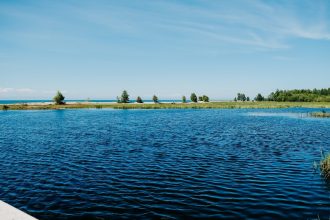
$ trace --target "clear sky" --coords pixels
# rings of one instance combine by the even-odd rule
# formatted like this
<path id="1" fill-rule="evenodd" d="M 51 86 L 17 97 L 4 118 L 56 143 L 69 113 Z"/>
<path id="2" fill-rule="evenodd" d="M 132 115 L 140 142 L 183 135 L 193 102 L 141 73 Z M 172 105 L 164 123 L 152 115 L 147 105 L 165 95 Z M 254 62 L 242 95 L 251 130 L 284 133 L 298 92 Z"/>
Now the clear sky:
<path id="1" fill-rule="evenodd" d="M 199 95 L 206 94 L 212 99 L 231 99 L 240 91 L 253 98 L 260 91 L 264 96 L 277 89 L 310 88 L 330 87 L 330 0 L 263 0 L 92 0 L 0 0 L 0 99 L 41 99 L 53 97 L 56 90 L 62 90 L 68 99 L 113 99 L 126 88 L 133 98 L 138 95 L 149 100 L 154 93 L 161 99 L 173 98 L 180 99 L 183 94 L 189 97 L 191 92 L 195 92 Z"/>

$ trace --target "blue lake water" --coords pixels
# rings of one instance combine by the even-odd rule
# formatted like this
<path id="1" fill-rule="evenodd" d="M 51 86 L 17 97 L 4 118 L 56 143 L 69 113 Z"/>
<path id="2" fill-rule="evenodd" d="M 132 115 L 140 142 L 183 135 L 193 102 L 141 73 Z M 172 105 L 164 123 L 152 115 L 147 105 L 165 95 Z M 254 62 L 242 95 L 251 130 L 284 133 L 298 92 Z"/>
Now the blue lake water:
<path id="1" fill-rule="evenodd" d="M 106 110 L 4 111 L 0 111 L 0 199 L 40 219 L 149 219 L 162 218 L 167 219 L 190 218 L 263 219 L 330 219 L 330 186 L 313 168 L 313 162 L 320 160 L 320 149 L 330 152 L 330 120 L 304 117 L 312 109 L 293 109 L 265 110 L 261 109 L 243 110 Z"/>

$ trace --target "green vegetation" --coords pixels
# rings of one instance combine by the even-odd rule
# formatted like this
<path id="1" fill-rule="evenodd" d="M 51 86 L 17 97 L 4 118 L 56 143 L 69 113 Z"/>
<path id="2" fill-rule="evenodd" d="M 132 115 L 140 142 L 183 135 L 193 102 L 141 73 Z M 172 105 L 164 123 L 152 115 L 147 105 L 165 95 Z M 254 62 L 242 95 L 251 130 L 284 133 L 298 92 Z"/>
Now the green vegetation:
<path id="1" fill-rule="evenodd" d="M 198 99 L 198 101 L 202 102 L 203 101 L 203 97 L 201 96 L 199 96 Z"/>
<path id="2" fill-rule="evenodd" d="M 235 101 L 241 101 L 245 102 L 246 101 L 246 97 L 245 94 L 241 93 L 239 93 L 238 92 L 237 97 Z"/>
<path id="3" fill-rule="evenodd" d="M 126 109 L 224 109 L 247 108 L 263 108 L 267 109 L 272 108 L 292 108 L 296 107 L 315 108 L 330 108 L 330 102 L 271 102 L 266 101 L 262 102 L 219 102 L 197 103 L 174 103 L 176 104 L 168 103 L 145 103 L 141 104 L 133 103 L 111 103 L 105 104 L 84 102 L 76 104 L 67 103 L 66 105 L 62 105 L 50 104 L 46 105 L 34 104 L 28 104 L 30 105 L 23 104 L 7 105 L 9 110 L 38 110 L 71 109 L 96 108 L 103 108 Z M 4 105 L 0 105 L 0 109 L 3 109 Z"/>
<path id="4" fill-rule="evenodd" d="M 259 93 L 258 93 L 254 100 L 257 101 L 261 102 L 259 101 L 265 101 L 265 98 Z"/>
<path id="5" fill-rule="evenodd" d="M 186 97 L 184 96 L 182 96 L 182 103 L 186 103 Z"/>
<path id="6" fill-rule="evenodd" d="M 321 161 L 320 164 L 320 169 L 321 173 L 324 177 L 326 180 L 330 180 L 330 154 L 329 154 L 325 156 L 324 156 Z"/>
<path id="7" fill-rule="evenodd" d="M 209 97 L 205 95 L 203 95 L 202 100 L 205 102 L 209 102 Z"/>
<path id="8" fill-rule="evenodd" d="M 61 105 L 65 104 L 64 100 L 65 98 L 59 90 L 53 99 L 55 103 L 55 104 L 60 105 Z"/>
<path id="9" fill-rule="evenodd" d="M 152 99 L 154 103 L 158 103 L 158 97 L 155 95 L 153 95 Z"/>
<path id="10" fill-rule="evenodd" d="M 270 101 L 287 102 L 285 101 L 296 102 L 330 102 L 330 88 L 326 89 L 315 89 L 311 90 L 307 89 L 297 90 L 278 90 L 275 92 L 273 92 L 269 95 L 268 100 Z"/>
<path id="11" fill-rule="evenodd" d="M 122 93 L 120 101 L 120 103 L 129 103 L 129 95 L 125 89 Z"/>
<path id="12" fill-rule="evenodd" d="M 257 101 L 266 101 L 287 102 L 330 102 L 330 88 L 326 89 L 315 89 L 311 90 L 309 89 L 305 89 L 297 90 L 299 89 L 291 90 L 278 90 L 274 92 L 273 92 L 266 98 L 259 93 L 255 98 L 254 100 Z M 250 101 L 249 97 L 246 97 L 244 93 L 239 93 L 238 92 L 237 97 L 234 98 L 234 101 Z"/>
<path id="13" fill-rule="evenodd" d="M 5 105 L 3 105 L 2 108 L 2 110 L 8 110 L 9 108 L 9 106 Z"/>
<path id="14" fill-rule="evenodd" d="M 136 100 L 137 103 L 143 103 L 143 101 L 141 97 L 139 95 Z"/>
<path id="15" fill-rule="evenodd" d="M 190 97 L 191 101 L 195 103 L 197 102 L 197 95 L 194 93 L 192 93 Z"/>

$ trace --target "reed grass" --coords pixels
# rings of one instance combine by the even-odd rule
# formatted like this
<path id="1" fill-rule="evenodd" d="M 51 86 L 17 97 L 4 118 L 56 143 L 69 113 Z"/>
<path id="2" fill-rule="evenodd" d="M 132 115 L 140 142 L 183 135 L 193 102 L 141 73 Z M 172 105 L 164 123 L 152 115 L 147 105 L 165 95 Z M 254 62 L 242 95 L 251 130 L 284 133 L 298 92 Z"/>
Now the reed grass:
<path id="1" fill-rule="evenodd" d="M 320 169 L 321 173 L 324 177 L 326 180 L 330 181 L 330 152 L 329 154 L 323 157 L 320 162 Z"/>

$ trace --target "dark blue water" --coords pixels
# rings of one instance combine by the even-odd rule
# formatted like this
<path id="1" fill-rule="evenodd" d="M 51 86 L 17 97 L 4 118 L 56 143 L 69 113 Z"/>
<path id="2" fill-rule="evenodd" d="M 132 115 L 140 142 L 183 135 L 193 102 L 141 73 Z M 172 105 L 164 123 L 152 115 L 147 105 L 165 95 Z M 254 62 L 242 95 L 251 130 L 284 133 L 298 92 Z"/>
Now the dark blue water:
<path id="1" fill-rule="evenodd" d="M 0 199 L 40 219 L 96 219 L 215 218 L 240 219 L 330 219 L 330 187 L 313 168 L 313 162 L 320 160 L 320 148 L 330 152 L 330 120 L 306 118 L 303 113 L 311 110 L 305 109 L 257 110 L 68 110 L 46 111 L 0 111 Z"/>

